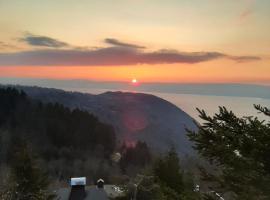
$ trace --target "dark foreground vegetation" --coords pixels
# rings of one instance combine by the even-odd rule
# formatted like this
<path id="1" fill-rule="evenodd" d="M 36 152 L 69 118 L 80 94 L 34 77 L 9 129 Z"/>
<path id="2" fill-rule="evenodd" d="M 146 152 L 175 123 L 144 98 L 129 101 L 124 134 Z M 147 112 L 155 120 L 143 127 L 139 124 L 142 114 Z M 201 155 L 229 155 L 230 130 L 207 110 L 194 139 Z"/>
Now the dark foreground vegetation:
<path id="1" fill-rule="evenodd" d="M 46 172 L 46 181 L 52 183 L 54 187 L 59 187 L 63 184 L 67 184 L 70 177 L 75 176 L 86 176 L 89 184 L 94 184 L 97 179 L 102 177 L 108 183 L 118 183 L 127 180 L 126 174 L 131 175 L 136 173 L 150 163 L 151 159 L 151 155 L 147 145 L 143 142 L 139 142 L 133 146 L 129 146 L 118 144 L 116 138 L 114 130 L 111 125 L 100 122 L 97 117 L 85 111 L 77 109 L 72 110 L 57 103 L 44 103 L 31 99 L 22 91 L 12 88 L 0 88 L 0 177 L 0 189 L 2 192 L 7 185 L 17 185 L 15 180 L 23 178 L 17 176 L 13 169 L 19 164 L 24 167 L 23 160 L 28 163 L 26 157 L 21 157 L 20 152 L 24 151 L 33 162 L 33 166 L 26 165 L 25 167 L 30 167 L 28 175 L 32 178 L 26 182 L 33 182 L 31 173 L 37 174 L 32 169 L 40 168 L 40 177 Z M 121 155 L 120 159 L 113 159 L 116 152 Z M 12 199 L 23 199 L 15 197 Z M 22 193 L 26 193 L 23 188 Z"/>
<path id="2" fill-rule="evenodd" d="M 24 92 L 14 89 L 8 88 L 6 89 L 0 89 L 0 124 L 1 146 L 1 163 L 5 163 L 9 164 L 12 160 L 18 141 L 22 140 L 26 141 L 32 150 L 34 152 L 40 156 L 41 160 L 53 176 L 61 179 L 73 175 L 75 169 L 84 173 L 84 169 L 80 169 L 82 161 L 87 162 L 88 157 L 108 158 L 115 148 L 116 144 L 116 140 L 114 130 L 110 125 L 102 123 L 94 116 L 85 111 L 77 110 L 71 110 L 59 104 L 45 104 L 29 99 Z"/>
<path id="3" fill-rule="evenodd" d="M 262 200 L 270 199 L 270 121 L 262 121 L 255 117 L 244 117 L 240 118 L 235 115 L 232 111 L 228 111 L 225 107 L 220 107 L 219 112 L 212 117 L 207 115 L 204 111 L 198 109 L 200 116 L 205 122 L 201 125 L 198 124 L 199 131 L 195 132 L 189 131 L 189 135 L 200 155 L 210 162 L 216 169 L 213 173 L 203 167 L 201 169 L 203 180 L 211 184 L 211 188 L 219 193 L 229 197 L 226 199 L 249 200 Z M 258 112 L 270 117 L 270 110 L 259 105 L 254 105 L 255 108 Z"/>
<path id="4" fill-rule="evenodd" d="M 209 164 L 198 166 L 200 176 L 192 170 L 181 168 L 181 161 L 173 147 L 165 155 L 154 155 L 145 143 L 140 141 L 131 146 L 116 140 L 114 129 L 110 125 L 100 122 L 98 118 L 85 111 L 77 110 L 71 110 L 59 104 L 46 104 L 30 99 L 24 92 L 9 88 L 2 88 L 0 92 L 0 188 L 0 199 L 7 200 L 42 200 L 57 199 L 52 189 L 59 187 L 72 176 L 87 176 L 88 184 L 93 184 L 97 178 L 103 178 L 108 183 L 121 185 L 125 192 L 119 199 L 126 200 L 134 199 L 141 200 L 198 200 L 202 199 L 209 200 L 221 199 L 246 200 L 265 200 L 270 199 L 270 122 L 261 121 L 254 117 L 238 117 L 232 112 L 221 106 L 218 114 L 209 117 L 203 110 L 199 110 L 200 117 L 204 120 L 204 124 L 197 124 L 198 128 L 196 132 L 188 130 L 188 135 L 198 153 Z M 270 111 L 260 106 L 254 106 L 258 111 L 270 117 Z"/>

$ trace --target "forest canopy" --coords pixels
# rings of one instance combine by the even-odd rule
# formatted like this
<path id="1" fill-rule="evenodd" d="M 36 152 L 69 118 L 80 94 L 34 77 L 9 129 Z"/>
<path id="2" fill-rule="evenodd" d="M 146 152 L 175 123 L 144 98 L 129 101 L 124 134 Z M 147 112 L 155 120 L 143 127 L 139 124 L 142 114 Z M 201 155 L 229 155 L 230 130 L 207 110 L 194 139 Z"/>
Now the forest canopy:
<path id="1" fill-rule="evenodd" d="M 24 92 L 13 88 L 0 88 L 0 146 L 1 150 L 0 159 L 2 164 L 9 164 L 12 160 L 14 150 L 18 141 L 23 140 L 27 141 L 35 153 L 41 158 L 41 162 L 46 163 L 46 167 L 54 177 L 62 178 L 66 178 L 71 175 L 79 172 L 84 174 L 83 166 L 85 165 L 81 162 L 87 162 L 87 159 L 96 157 L 99 160 L 107 160 L 116 147 L 116 138 L 113 126 L 100 122 L 97 117 L 85 111 L 77 109 L 72 110 L 57 103 L 50 103 L 46 104 L 29 98 Z M 93 173 L 89 167 L 88 173 Z"/>

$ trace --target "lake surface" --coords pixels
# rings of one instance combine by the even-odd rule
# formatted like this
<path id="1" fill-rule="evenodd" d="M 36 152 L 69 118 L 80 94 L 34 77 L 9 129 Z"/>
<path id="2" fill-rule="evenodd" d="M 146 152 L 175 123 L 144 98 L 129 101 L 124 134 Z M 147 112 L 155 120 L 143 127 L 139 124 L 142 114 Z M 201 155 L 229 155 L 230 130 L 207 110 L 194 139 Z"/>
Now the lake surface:
<path id="1" fill-rule="evenodd" d="M 187 94 L 172 94 L 156 93 L 154 94 L 173 103 L 197 120 L 200 121 L 196 108 L 204 109 L 209 115 L 213 115 L 215 113 L 219 111 L 218 106 L 224 106 L 228 109 L 233 111 L 237 116 L 256 116 L 260 119 L 266 119 L 270 120 L 270 119 L 263 115 L 258 113 L 254 108 L 253 104 L 259 104 L 266 107 L 270 108 L 270 99 L 253 98 L 245 97 L 236 97 L 214 96 L 193 95 Z"/>
<path id="2" fill-rule="evenodd" d="M 200 118 L 198 117 L 198 113 L 196 108 L 204 109 L 209 115 L 213 115 L 214 113 L 218 112 L 218 106 L 224 106 L 228 109 L 233 111 L 237 116 L 256 116 L 260 119 L 265 120 L 270 120 L 270 118 L 258 113 L 254 108 L 253 104 L 259 104 L 266 107 L 270 108 L 270 99 L 259 98 L 247 97 L 242 97 L 220 96 L 201 95 L 187 94 L 182 94 L 150 92 L 143 92 L 155 95 L 164 99 L 174 104 L 190 115 L 192 117 L 200 122 L 201 122 Z M 118 90 L 98 89 L 85 89 L 76 88 L 76 91 L 84 92 L 94 94 L 99 94 L 108 91 L 116 91 Z M 68 88 L 62 88 L 66 90 L 71 90 Z M 137 92 L 133 90 L 127 92 Z"/>

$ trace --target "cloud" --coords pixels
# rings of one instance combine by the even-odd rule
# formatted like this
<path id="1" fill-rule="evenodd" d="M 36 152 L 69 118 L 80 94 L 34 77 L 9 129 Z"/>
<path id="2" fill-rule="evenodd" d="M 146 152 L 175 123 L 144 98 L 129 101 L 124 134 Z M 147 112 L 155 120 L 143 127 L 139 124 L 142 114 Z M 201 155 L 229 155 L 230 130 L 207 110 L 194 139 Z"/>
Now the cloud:
<path id="1" fill-rule="evenodd" d="M 257 61 L 261 58 L 253 56 L 234 56 L 228 55 L 218 52 L 180 52 L 173 50 L 163 50 L 150 52 L 146 52 L 135 48 L 128 48 L 120 46 L 115 46 L 113 47 L 100 48 L 91 50 L 87 49 L 86 50 L 74 49 L 49 49 L 26 51 L 10 53 L 0 53 L 0 66 L 122 66 L 126 65 L 149 64 L 162 64 L 185 63 L 192 64 L 214 60 L 222 58 L 233 60 L 239 62 Z"/>
<path id="2" fill-rule="evenodd" d="M 5 43 L 0 41 L 0 48 L 4 48 L 9 47 L 9 45 Z"/>
<path id="3" fill-rule="evenodd" d="M 176 50 L 164 49 L 150 52 L 146 50 L 144 46 L 128 43 L 112 38 L 106 38 L 104 41 L 108 44 L 112 45 L 111 47 L 95 48 L 73 46 L 65 42 L 45 36 L 39 36 L 28 33 L 23 37 L 18 40 L 26 42 L 30 45 L 41 47 L 41 48 L 25 51 L 0 53 L 0 66 L 121 66 L 126 65 L 149 64 L 166 64 L 183 63 L 192 64 L 214 60 L 222 58 L 233 60 L 237 62 L 247 62 L 260 60 L 260 58 L 253 56 L 235 56 L 217 52 L 180 52 Z M 0 41 L 0 49 L 2 45 L 7 47 L 8 45 Z"/>
<path id="4" fill-rule="evenodd" d="M 144 46 L 140 46 L 135 44 L 125 43 L 113 38 L 106 38 L 104 41 L 108 44 L 110 44 L 116 46 L 122 47 L 133 48 L 138 49 L 142 49 L 146 48 Z"/>
<path id="5" fill-rule="evenodd" d="M 242 21 L 244 21 L 250 17 L 254 12 L 254 6 L 256 2 L 256 0 L 245 0 L 245 7 L 242 11 L 239 16 L 239 19 Z"/>
<path id="6" fill-rule="evenodd" d="M 247 18 L 248 17 L 253 14 L 253 11 L 251 9 L 247 9 L 243 11 L 240 15 L 240 19 L 243 20 Z"/>
<path id="7" fill-rule="evenodd" d="M 239 62 L 246 62 L 253 61 L 257 61 L 261 60 L 261 58 L 256 56 L 229 56 L 228 55 L 229 59 Z"/>
<path id="8" fill-rule="evenodd" d="M 19 37 L 19 41 L 21 41 L 25 42 L 30 45 L 33 46 L 45 47 L 58 48 L 69 47 L 70 45 L 68 43 L 52 38 L 46 36 L 42 36 L 30 34 L 26 34 L 24 37 L 20 38 Z"/>
<path id="9" fill-rule="evenodd" d="M 11 44 L 0 41 L 0 50 L 14 49 L 18 49 L 20 48 L 16 46 Z"/>

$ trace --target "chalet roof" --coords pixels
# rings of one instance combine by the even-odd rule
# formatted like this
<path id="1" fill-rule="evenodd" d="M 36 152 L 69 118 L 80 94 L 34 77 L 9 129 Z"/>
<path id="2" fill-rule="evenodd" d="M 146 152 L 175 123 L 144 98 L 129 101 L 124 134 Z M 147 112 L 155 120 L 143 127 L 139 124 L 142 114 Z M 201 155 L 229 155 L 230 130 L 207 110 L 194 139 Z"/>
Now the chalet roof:
<path id="1" fill-rule="evenodd" d="M 86 184 L 86 177 L 78 177 L 74 178 L 71 178 L 70 185 L 73 186 L 80 185 L 85 186 Z"/>
<path id="2" fill-rule="evenodd" d="M 99 179 L 98 178 L 97 183 L 102 182 L 104 183 L 104 180 L 103 179 Z"/>

